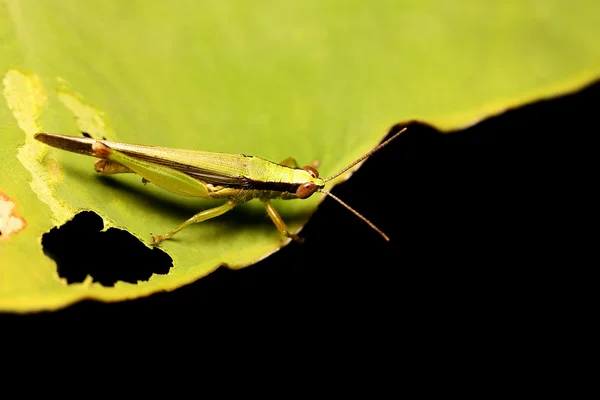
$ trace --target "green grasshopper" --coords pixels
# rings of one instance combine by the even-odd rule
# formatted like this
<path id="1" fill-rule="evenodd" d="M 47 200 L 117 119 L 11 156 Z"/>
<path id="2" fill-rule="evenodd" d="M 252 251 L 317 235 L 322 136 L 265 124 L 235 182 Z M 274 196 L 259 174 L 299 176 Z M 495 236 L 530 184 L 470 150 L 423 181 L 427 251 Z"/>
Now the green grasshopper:
<path id="1" fill-rule="evenodd" d="M 201 222 L 221 215 L 240 204 L 255 198 L 259 199 L 264 203 L 268 215 L 283 236 L 302 242 L 301 238 L 291 233 L 283 220 L 271 203 L 271 199 L 306 199 L 316 192 L 324 193 L 337 201 L 365 222 L 387 241 L 390 240 L 380 229 L 336 196 L 324 189 L 325 183 L 335 178 L 370 156 L 391 142 L 408 128 L 405 128 L 335 174 L 322 180 L 313 164 L 300 168 L 294 158 L 288 158 L 279 164 L 254 156 L 238 154 L 197 151 L 131 144 L 93 139 L 87 134 L 84 138 L 46 133 L 36 133 L 34 138 L 48 145 L 72 152 L 100 158 L 94 165 L 97 172 L 107 175 L 123 173 L 135 173 L 141 176 L 143 183 L 150 182 L 164 189 L 179 195 L 215 199 L 228 199 L 222 205 L 202 211 L 187 220 L 172 230 L 162 235 L 152 235 L 152 243 L 157 244 L 171 237 L 190 224 Z"/>

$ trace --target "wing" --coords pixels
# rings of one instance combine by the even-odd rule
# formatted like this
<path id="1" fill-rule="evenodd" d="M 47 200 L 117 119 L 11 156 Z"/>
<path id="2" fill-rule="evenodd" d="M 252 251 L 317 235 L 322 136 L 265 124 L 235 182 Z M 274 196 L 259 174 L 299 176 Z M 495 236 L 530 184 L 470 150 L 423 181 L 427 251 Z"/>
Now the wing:
<path id="1" fill-rule="evenodd" d="M 38 133 L 33 137 L 39 141 L 56 148 L 80 154 L 96 157 L 92 151 L 92 144 L 98 141 L 115 150 L 137 159 L 172 168 L 208 183 L 239 186 L 247 183 L 250 176 L 250 164 L 253 157 L 240 154 L 209 152 L 130 144 L 89 138 L 45 133 Z"/>

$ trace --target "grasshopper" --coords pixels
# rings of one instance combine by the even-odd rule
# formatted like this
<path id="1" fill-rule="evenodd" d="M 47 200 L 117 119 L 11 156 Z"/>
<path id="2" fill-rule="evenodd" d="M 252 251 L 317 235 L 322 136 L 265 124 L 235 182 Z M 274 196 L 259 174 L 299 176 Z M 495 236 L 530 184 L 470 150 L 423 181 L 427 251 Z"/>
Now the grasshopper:
<path id="1" fill-rule="evenodd" d="M 268 215 L 283 236 L 301 242 L 301 238 L 289 231 L 284 221 L 271 203 L 271 199 L 306 199 L 316 192 L 322 193 L 331 197 L 366 223 L 388 241 L 388 236 L 367 219 L 336 196 L 324 189 L 325 183 L 337 177 L 385 146 L 404 132 L 408 128 L 404 128 L 390 138 L 330 177 L 321 179 L 314 165 L 300 167 L 294 158 L 288 158 L 280 163 L 275 163 L 258 157 L 241 154 L 210 152 L 131 144 L 94 139 L 85 134 L 81 137 L 44 133 L 35 133 L 34 138 L 43 143 L 67 151 L 99 158 L 94 165 L 97 172 L 106 175 L 125 173 L 135 173 L 141 176 L 143 183 L 150 182 L 177 195 L 216 199 L 227 199 L 224 204 L 200 212 L 165 234 L 152 236 L 152 243 L 157 244 L 171 237 L 190 224 L 201 222 L 223 214 L 240 204 L 255 198 L 260 199 L 264 204 Z"/>

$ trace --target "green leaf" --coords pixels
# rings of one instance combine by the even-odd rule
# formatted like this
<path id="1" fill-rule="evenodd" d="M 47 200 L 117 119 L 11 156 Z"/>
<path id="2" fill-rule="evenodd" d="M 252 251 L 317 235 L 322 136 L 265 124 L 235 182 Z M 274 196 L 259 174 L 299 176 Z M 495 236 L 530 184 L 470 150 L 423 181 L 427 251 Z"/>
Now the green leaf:
<path id="1" fill-rule="evenodd" d="M 100 179 L 92 168 L 93 159 L 47 148 L 31 139 L 36 131 L 79 135 L 81 131 L 112 140 L 169 147 L 250 154 L 277 161 L 293 156 L 302 164 L 319 159 L 321 176 L 330 175 L 373 147 L 395 122 L 417 118 L 445 128 L 458 127 L 524 102 L 576 89 L 600 74 L 599 23 L 600 5 L 597 1 L 561 2 L 525 0 L 496 3 L 473 1 L 451 4 L 445 1 L 222 1 L 108 1 L 26 0 L 0 3 L 0 68 L 4 103 L 0 102 L 0 253 L 0 309 L 19 311 L 55 309 L 87 297 L 109 301 L 137 297 L 163 290 L 171 290 L 206 275 L 223 263 L 235 268 L 250 265 L 281 247 L 279 234 L 266 217 L 261 202 L 251 202 L 226 216 L 188 228 L 160 247 L 172 257 L 174 266 L 166 275 L 153 275 L 149 280 L 106 287 L 89 281 L 68 285 L 58 277 L 55 263 L 42 252 L 41 237 L 45 232 L 72 219 L 79 210 L 93 210 L 104 218 L 106 227 L 125 229 L 147 244 L 151 233 L 164 233 L 198 211 L 219 203 L 178 197 L 144 184 L 135 175 Z M 320 200 L 315 196 L 307 201 L 274 202 L 293 231 L 301 228 Z M 98 248 L 90 257 L 116 258 L 108 249 Z M 364 188 L 379 196 L 384 188 Z"/>

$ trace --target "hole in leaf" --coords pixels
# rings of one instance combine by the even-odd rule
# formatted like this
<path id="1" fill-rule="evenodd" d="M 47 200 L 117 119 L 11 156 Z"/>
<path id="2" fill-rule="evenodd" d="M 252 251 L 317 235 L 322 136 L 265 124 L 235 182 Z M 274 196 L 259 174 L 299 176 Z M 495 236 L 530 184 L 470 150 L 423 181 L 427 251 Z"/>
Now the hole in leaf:
<path id="1" fill-rule="evenodd" d="M 102 218 L 93 212 L 85 211 L 79 213 L 70 221 L 59 227 L 55 227 L 43 235 L 42 244 L 44 253 L 56 262 L 58 275 L 70 284 L 84 281 L 88 275 L 95 281 L 105 286 L 113 286 L 118 281 L 133 283 L 140 281 L 146 281 L 154 274 L 167 274 L 172 266 L 172 260 L 170 256 L 159 248 L 148 248 L 134 236 L 126 231 L 114 228 L 102 232 L 103 226 Z"/>
<path id="2" fill-rule="evenodd" d="M 8 197 L 4 193 L 0 191 L 0 241 L 8 240 L 11 236 L 24 229 L 27 225 L 24 219 L 16 214 L 15 210 L 16 206 L 15 202 Z"/>

